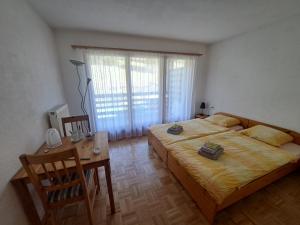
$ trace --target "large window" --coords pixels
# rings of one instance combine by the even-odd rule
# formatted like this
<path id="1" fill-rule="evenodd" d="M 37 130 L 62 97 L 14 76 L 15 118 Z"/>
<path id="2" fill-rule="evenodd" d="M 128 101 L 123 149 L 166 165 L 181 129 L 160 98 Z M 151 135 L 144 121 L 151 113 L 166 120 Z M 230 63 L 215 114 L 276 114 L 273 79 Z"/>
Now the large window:
<path id="1" fill-rule="evenodd" d="M 160 54 L 119 52 L 120 51 L 88 50 L 85 57 L 87 62 L 89 75 L 92 79 L 92 104 L 94 115 L 96 130 L 107 130 L 109 133 L 109 139 L 114 140 L 125 137 L 142 135 L 146 132 L 148 127 L 154 124 L 189 119 L 191 116 L 193 85 L 195 71 L 196 57 L 174 56 L 168 56 Z"/>

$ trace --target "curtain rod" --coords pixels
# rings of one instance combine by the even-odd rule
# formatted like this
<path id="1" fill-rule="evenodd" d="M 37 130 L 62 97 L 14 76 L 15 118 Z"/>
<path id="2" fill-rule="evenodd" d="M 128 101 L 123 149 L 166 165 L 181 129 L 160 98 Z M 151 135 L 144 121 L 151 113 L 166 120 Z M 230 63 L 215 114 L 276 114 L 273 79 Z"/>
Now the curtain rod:
<path id="1" fill-rule="evenodd" d="M 126 51 L 142 52 L 147 53 L 153 53 L 170 54 L 184 55 L 195 56 L 202 56 L 203 54 L 198 53 L 180 52 L 176 52 L 162 51 L 148 50 L 132 49 L 118 48 L 102 47 L 92 46 L 76 45 L 72 45 L 70 46 L 74 49 L 96 49 L 109 50 Z"/>

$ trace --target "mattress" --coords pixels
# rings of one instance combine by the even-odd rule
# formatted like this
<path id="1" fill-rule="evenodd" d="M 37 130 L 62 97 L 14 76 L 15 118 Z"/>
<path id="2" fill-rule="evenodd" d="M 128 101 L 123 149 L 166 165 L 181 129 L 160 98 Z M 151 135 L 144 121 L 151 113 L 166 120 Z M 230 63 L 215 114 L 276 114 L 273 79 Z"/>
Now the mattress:
<path id="1" fill-rule="evenodd" d="M 168 145 L 181 141 L 205 136 L 222 132 L 228 131 L 230 129 L 218 125 L 212 124 L 212 123 L 202 119 L 192 119 L 194 120 L 189 120 L 180 122 L 176 122 L 176 124 L 183 126 L 183 131 L 180 135 L 175 135 L 167 133 L 167 129 L 173 125 L 174 125 L 174 123 L 164 124 L 155 125 L 151 127 L 150 128 L 151 133 L 160 141 L 162 145 L 166 147 Z"/>
<path id="2" fill-rule="evenodd" d="M 288 163 L 297 161 L 297 157 L 295 155 L 276 147 L 266 144 L 262 142 L 246 136 L 234 131 L 229 131 L 227 132 L 189 140 L 174 143 L 168 146 L 171 151 L 169 152 L 186 171 L 215 199 L 217 203 L 221 204 L 226 198 L 236 190 L 256 179 L 263 176 Z M 198 150 L 206 141 L 209 141 L 220 145 L 224 148 L 224 152 L 218 160 L 211 160 L 199 155 Z"/>

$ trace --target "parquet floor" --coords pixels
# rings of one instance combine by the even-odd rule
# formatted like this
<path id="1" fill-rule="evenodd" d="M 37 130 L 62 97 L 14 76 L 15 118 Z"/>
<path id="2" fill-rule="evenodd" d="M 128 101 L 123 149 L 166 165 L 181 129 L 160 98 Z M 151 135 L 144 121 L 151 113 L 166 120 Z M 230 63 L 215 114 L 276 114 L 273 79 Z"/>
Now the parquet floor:
<path id="1" fill-rule="evenodd" d="M 100 172 L 101 179 L 101 194 L 98 195 L 95 205 L 94 212 L 94 217 L 96 225 L 206 225 L 208 224 L 195 204 L 182 187 L 165 167 L 162 162 L 152 150 L 148 148 L 147 138 L 139 138 L 112 143 L 110 147 L 113 187 L 117 213 L 110 216 L 110 211 L 106 188 L 104 173 L 102 168 Z M 218 214 L 215 223 L 217 225 L 300 225 L 300 171 L 297 171 L 262 190 L 241 201 Z M 60 214 L 61 225 L 86 225 L 88 222 L 84 205 L 72 205 L 64 209 Z"/>

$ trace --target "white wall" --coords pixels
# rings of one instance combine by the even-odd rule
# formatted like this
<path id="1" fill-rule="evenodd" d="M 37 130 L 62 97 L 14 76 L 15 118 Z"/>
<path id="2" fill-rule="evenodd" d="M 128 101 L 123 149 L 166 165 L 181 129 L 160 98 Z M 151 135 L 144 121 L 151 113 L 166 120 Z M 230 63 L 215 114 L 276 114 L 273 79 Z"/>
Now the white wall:
<path id="1" fill-rule="evenodd" d="M 290 18 L 245 34 L 210 46 L 209 51 L 209 61 L 206 91 L 206 100 L 210 102 L 215 108 L 214 112 L 223 111 L 274 124 L 280 126 L 300 131 L 300 25 L 300 16 L 295 16 Z"/>
<path id="2" fill-rule="evenodd" d="M 200 43 L 180 41 L 164 39 L 150 38 L 136 36 L 115 34 L 98 32 L 79 31 L 69 30 L 55 30 L 56 38 L 60 59 L 61 66 L 63 77 L 65 93 L 66 98 L 69 105 L 70 113 L 74 115 L 81 114 L 79 95 L 76 89 L 77 81 L 74 66 L 69 61 L 69 59 L 80 59 L 75 50 L 71 48 L 71 44 L 83 45 L 118 48 L 127 48 L 147 50 L 151 50 L 174 51 L 183 52 L 204 53 L 201 57 L 199 73 L 197 77 L 198 88 L 195 94 L 196 98 L 196 109 L 198 109 L 204 94 L 204 76 L 203 69 L 205 62 L 206 46 Z"/>
<path id="3" fill-rule="evenodd" d="M 27 220 L 24 215 L 21 205 L 14 190 L 9 182 L 10 179 L 21 166 L 18 156 L 23 153 L 33 153 L 44 141 L 44 135 L 48 125 L 46 111 L 58 104 L 64 103 L 64 98 L 61 83 L 61 79 L 55 49 L 56 49 L 53 34 L 49 28 L 32 10 L 24 0 L 2 0 L 0 10 L 0 79 L 0 113 L 1 117 L 0 122 L 0 210 L 1 225 L 17 225 L 27 224 Z"/>

